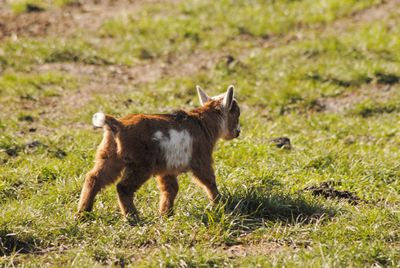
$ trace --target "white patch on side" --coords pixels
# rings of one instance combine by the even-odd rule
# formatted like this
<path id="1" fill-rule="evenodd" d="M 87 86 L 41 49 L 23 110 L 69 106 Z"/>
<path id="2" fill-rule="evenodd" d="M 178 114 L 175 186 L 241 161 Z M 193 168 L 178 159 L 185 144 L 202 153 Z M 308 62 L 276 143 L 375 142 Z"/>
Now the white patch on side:
<path id="1" fill-rule="evenodd" d="M 101 112 L 97 112 L 99 113 L 94 114 L 92 120 L 92 122 L 95 127 L 103 127 L 105 124 L 105 114 Z"/>
<path id="2" fill-rule="evenodd" d="M 163 136 L 162 132 L 158 131 L 153 134 L 153 139 L 159 141 L 168 168 L 179 168 L 186 167 L 189 163 L 191 159 L 192 155 L 192 145 L 193 141 L 190 135 L 187 130 L 179 131 L 172 129 L 169 132 L 169 137 Z"/>

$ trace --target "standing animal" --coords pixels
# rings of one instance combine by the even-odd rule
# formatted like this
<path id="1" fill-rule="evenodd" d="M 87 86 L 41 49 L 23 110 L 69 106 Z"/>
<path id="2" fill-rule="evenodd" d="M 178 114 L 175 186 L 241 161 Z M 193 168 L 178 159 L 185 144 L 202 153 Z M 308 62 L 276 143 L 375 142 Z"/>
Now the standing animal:
<path id="1" fill-rule="evenodd" d="M 171 114 L 134 114 L 118 119 L 100 112 L 93 115 L 93 123 L 95 127 L 102 127 L 104 131 L 103 139 L 97 150 L 95 164 L 93 168 L 86 176 L 79 202 L 78 215 L 86 211 L 91 211 L 96 194 L 104 187 L 117 181 L 121 177 L 116 186 L 118 195 L 119 206 L 123 215 L 137 217 L 137 211 L 133 203 L 133 195 L 151 176 L 155 175 L 161 192 L 159 210 L 161 214 L 170 214 L 178 191 L 178 184 L 177 177 L 180 173 L 191 171 L 197 181 L 205 190 L 211 203 L 215 203 L 219 196 L 213 165 L 212 153 L 217 140 L 221 138 L 228 140 L 238 137 L 240 133 L 240 125 L 239 121 L 240 109 L 234 97 L 234 87 L 230 85 L 225 93 L 214 97 L 209 97 L 204 90 L 197 86 L 201 107 L 188 111 L 180 110 Z"/>

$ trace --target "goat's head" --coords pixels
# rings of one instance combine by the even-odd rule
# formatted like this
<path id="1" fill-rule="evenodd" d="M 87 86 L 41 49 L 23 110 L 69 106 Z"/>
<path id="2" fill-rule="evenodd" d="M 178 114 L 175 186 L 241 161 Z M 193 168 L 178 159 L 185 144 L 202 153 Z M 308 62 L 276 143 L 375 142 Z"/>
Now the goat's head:
<path id="1" fill-rule="evenodd" d="M 240 133 L 240 124 L 239 119 L 240 113 L 240 109 L 237 101 L 234 97 L 234 88 L 231 84 L 228 88 L 226 92 L 222 94 L 213 97 L 209 97 L 201 87 L 199 86 L 196 87 L 199 97 L 201 105 L 204 106 L 210 102 L 215 102 L 222 113 L 222 117 L 221 128 L 222 138 L 228 140 L 233 139 L 238 137 Z"/>

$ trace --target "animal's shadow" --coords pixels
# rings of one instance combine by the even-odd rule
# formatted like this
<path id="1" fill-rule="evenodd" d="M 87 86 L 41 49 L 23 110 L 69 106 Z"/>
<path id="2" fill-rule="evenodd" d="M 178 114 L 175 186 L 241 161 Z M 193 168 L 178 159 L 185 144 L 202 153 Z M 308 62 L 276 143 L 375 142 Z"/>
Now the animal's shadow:
<path id="1" fill-rule="evenodd" d="M 0 254 L 3 256 L 8 256 L 16 252 L 23 254 L 30 253 L 34 251 L 35 249 L 35 240 L 33 236 L 26 236 L 20 237 L 13 233 L 7 229 L 1 229 L 0 232 Z"/>
<path id="2" fill-rule="evenodd" d="M 223 218 L 228 215 L 236 224 L 229 226 L 230 229 L 245 230 L 249 231 L 266 226 L 266 222 L 273 223 L 279 222 L 290 225 L 299 224 L 308 224 L 319 221 L 320 222 L 333 217 L 336 213 L 334 207 L 325 206 L 300 193 L 294 194 L 282 193 L 272 190 L 267 187 L 255 187 L 251 188 L 244 188 L 239 190 L 231 191 L 223 188 L 222 195 L 222 203 L 214 209 L 204 213 L 201 216 L 203 223 L 207 225 L 220 222 L 227 222 Z"/>

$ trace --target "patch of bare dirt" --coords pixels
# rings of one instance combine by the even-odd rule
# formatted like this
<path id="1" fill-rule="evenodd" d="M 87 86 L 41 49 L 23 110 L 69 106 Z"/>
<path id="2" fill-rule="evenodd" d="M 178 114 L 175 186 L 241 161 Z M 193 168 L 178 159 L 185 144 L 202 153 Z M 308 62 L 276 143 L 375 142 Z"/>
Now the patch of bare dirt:
<path id="1" fill-rule="evenodd" d="M 355 194 L 349 191 L 339 190 L 335 189 L 332 184 L 332 182 L 324 182 L 317 186 L 312 186 L 304 188 L 304 190 L 309 191 L 314 195 L 318 196 L 322 196 L 329 199 L 340 199 L 345 200 L 352 204 L 357 204 L 361 201 L 359 197 Z"/>
<path id="2" fill-rule="evenodd" d="M 400 0 L 388 0 L 381 3 L 339 18 L 331 23 L 325 23 L 309 26 L 305 25 L 286 35 L 275 35 L 260 37 L 258 38 L 247 34 L 243 34 L 238 38 L 245 40 L 251 39 L 256 43 L 258 47 L 269 48 L 273 48 L 285 44 L 289 44 L 296 41 L 311 39 L 317 34 L 319 39 L 322 36 L 326 36 L 340 32 L 344 32 L 363 23 L 377 21 L 399 13 L 396 11 L 400 10 Z M 397 25 L 393 25 L 394 28 Z"/>
<path id="3" fill-rule="evenodd" d="M 82 29 L 86 31 L 92 31 L 96 30 L 102 25 L 104 21 L 117 15 L 131 12 L 139 9 L 144 4 L 149 4 L 158 2 L 160 0 L 122 1 L 97 1 L 100 3 L 92 3 L 92 1 L 82 1 L 77 4 L 68 6 L 61 8 L 55 8 L 47 10 L 38 10 L 35 12 L 28 12 L 20 14 L 13 14 L 10 10 L 4 9 L 0 9 L 0 40 L 6 38 L 10 37 L 15 39 L 19 37 L 39 37 L 48 35 L 57 36 L 67 36 L 76 33 L 77 30 Z"/>
<path id="4" fill-rule="evenodd" d="M 277 137 L 279 138 L 274 138 L 270 139 L 270 142 L 274 144 L 277 148 L 280 148 L 288 150 L 292 149 L 292 145 L 290 139 L 287 137 Z"/>
<path id="5" fill-rule="evenodd" d="M 352 25 L 357 24 L 363 22 L 372 22 L 380 20 L 389 16 L 400 9 L 400 0 L 385 0 L 387 1 L 382 1 L 382 3 L 378 5 L 356 12 L 342 19 L 336 21 L 332 24 L 332 28 L 337 30 L 342 29 L 344 30 L 348 28 L 348 25 Z"/>
<path id="6" fill-rule="evenodd" d="M 322 98 L 317 101 L 320 106 L 323 107 L 323 111 L 337 113 L 341 113 L 353 108 L 358 104 L 368 100 L 373 100 L 379 102 L 384 102 L 390 100 L 396 90 L 393 86 L 389 85 L 372 84 L 370 85 L 366 85 L 355 91 L 347 92 L 341 95 L 334 97 Z"/>
<path id="7" fill-rule="evenodd" d="M 225 55 L 223 52 L 209 53 L 202 53 L 198 52 L 190 55 L 183 55 L 172 57 L 166 62 L 162 60 L 157 60 L 147 61 L 136 66 L 131 67 L 120 65 L 89 65 L 77 63 L 53 63 L 37 66 L 33 72 L 38 73 L 43 72 L 58 71 L 72 75 L 83 81 L 84 86 L 75 91 L 71 91 L 61 98 L 48 98 L 38 101 L 34 106 L 45 107 L 42 116 L 49 118 L 56 118 L 65 111 L 65 107 L 77 109 L 81 108 L 92 99 L 94 95 L 103 94 L 116 94 L 129 91 L 136 90 L 142 85 L 156 81 L 165 77 L 191 76 L 202 70 L 206 70 L 211 68 L 221 61 L 225 61 Z"/>

